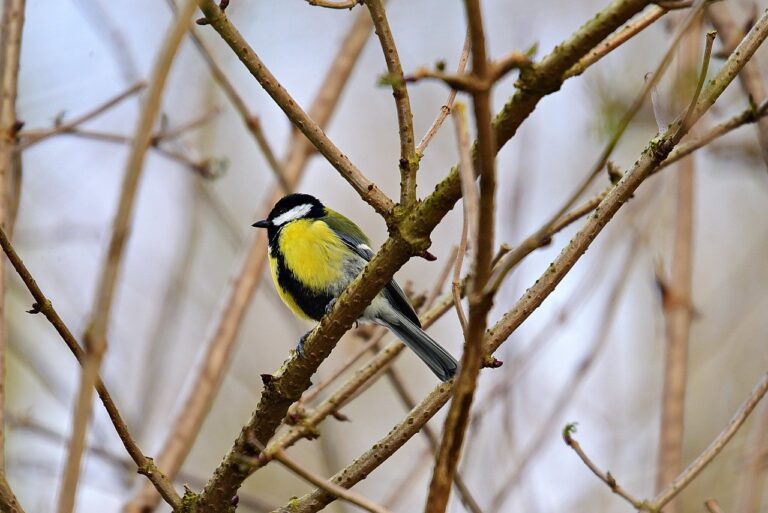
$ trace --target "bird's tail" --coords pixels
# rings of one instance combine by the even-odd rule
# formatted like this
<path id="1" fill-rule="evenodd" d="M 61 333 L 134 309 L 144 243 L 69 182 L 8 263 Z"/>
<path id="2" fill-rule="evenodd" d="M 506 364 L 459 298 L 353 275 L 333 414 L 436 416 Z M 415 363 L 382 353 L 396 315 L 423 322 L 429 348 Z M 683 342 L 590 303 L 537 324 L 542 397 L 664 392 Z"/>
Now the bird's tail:
<path id="1" fill-rule="evenodd" d="M 397 320 L 378 320 L 403 341 L 432 371 L 444 383 L 454 377 L 458 366 L 457 361 L 442 347 L 413 322 L 403 316 L 398 315 Z"/>

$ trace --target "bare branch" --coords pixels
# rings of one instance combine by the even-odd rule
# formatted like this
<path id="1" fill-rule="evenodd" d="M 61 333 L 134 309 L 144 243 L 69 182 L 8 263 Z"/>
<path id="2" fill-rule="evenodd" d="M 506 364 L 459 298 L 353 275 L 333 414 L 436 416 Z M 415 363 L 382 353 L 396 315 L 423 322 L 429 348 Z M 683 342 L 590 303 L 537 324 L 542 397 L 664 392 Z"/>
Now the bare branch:
<path id="1" fill-rule="evenodd" d="M 232 49 L 241 61 L 291 121 L 312 143 L 327 160 L 374 209 L 386 219 L 390 214 L 394 204 L 376 185 L 365 177 L 362 173 L 325 134 L 319 124 L 304 111 L 277 80 L 228 19 L 225 13 L 211 0 L 201 0 L 200 7 L 210 24 Z"/>
<path id="2" fill-rule="evenodd" d="M 192 26 L 189 35 L 198 51 L 208 67 L 211 75 L 237 112 L 244 124 L 255 140 L 276 179 L 285 192 L 290 192 L 291 189 L 284 172 L 273 151 L 262 129 L 258 118 L 252 114 L 226 74 L 218 64 L 211 51 L 200 36 L 196 28 Z M 166 0 L 170 8 L 175 12 L 176 8 L 175 0 Z"/>
<path id="3" fill-rule="evenodd" d="M 576 431 L 575 424 L 568 424 L 563 430 L 563 438 L 566 444 L 572 448 L 589 469 L 615 493 L 623 498 L 638 510 L 642 510 L 647 509 L 643 502 L 635 498 L 623 489 L 609 471 L 604 473 L 592 461 L 583 450 L 578 442 L 571 435 Z"/>
<path id="4" fill-rule="evenodd" d="M 708 499 L 705 503 L 705 507 L 706 507 L 709 513 L 724 513 L 717 502 L 713 499 Z"/>
<path id="5" fill-rule="evenodd" d="M 743 34 L 741 30 L 731 16 L 729 4 L 722 2 L 708 5 L 705 13 L 719 34 L 725 48 L 729 51 L 735 48 Z M 765 84 L 762 79 L 759 64 L 755 59 L 745 65 L 739 76 L 741 87 L 751 103 L 758 104 L 764 101 L 768 96 Z M 768 119 L 760 119 L 756 124 L 758 138 L 762 153 L 763 159 L 768 167 Z"/>
<path id="6" fill-rule="evenodd" d="M 487 323 L 487 316 L 493 302 L 493 297 L 483 292 L 491 275 L 494 241 L 496 173 L 495 164 L 496 144 L 491 115 L 491 90 L 493 69 L 486 52 L 486 42 L 481 9 L 479 0 L 466 0 L 465 4 L 471 41 L 472 61 L 472 76 L 489 85 L 485 90 L 474 92 L 472 96 L 477 135 L 477 170 L 480 176 L 480 189 L 479 200 L 473 197 L 474 183 L 470 165 L 468 141 L 464 140 L 461 150 L 462 160 L 460 165 L 465 203 L 465 222 L 471 232 L 473 252 L 472 273 L 468 290 L 469 313 L 462 356 L 454 386 L 454 395 L 445 421 L 441 443 L 437 454 L 425 510 L 426 513 L 445 513 L 451 488 L 458 467 L 483 356 L 482 342 Z M 466 133 L 459 116 L 458 124 L 460 132 Z M 475 220 L 474 208 L 477 212 Z"/>
<path id="7" fill-rule="evenodd" d="M 164 498 L 175 510 L 181 506 L 181 500 L 170 482 L 166 477 L 150 459 L 145 456 L 132 437 L 106 387 L 101 379 L 97 378 L 96 389 L 113 424 L 117 433 L 128 453 L 135 463 L 139 473 L 144 474 L 153 484 Z M 4 231 L 0 228 L 0 245 L 11 263 L 32 295 L 35 300 L 31 313 L 42 313 L 57 331 L 77 360 L 82 365 L 86 358 L 86 353 L 53 307 L 51 301 L 45 296 L 9 241 Z"/>
<path id="8" fill-rule="evenodd" d="M 389 82 L 392 88 L 396 106 L 398 121 L 400 144 L 400 153 L 399 166 L 401 177 L 401 183 L 400 204 L 407 209 L 416 202 L 416 176 L 419 165 L 419 160 L 415 146 L 413 120 L 407 86 L 403 76 L 403 72 L 395 42 L 386 15 L 382 0 L 363 0 L 370 12 L 388 69 Z"/>
<path id="9" fill-rule="evenodd" d="M 655 497 L 651 504 L 652 508 L 657 511 L 661 509 L 682 491 L 722 450 L 733 437 L 768 391 L 768 374 L 765 374 L 762 379 L 751 392 L 749 396 L 726 426 L 703 452 L 699 456 Z M 766 18 L 765 13 L 762 19 Z"/>
<path id="10" fill-rule="evenodd" d="M 416 149 L 417 154 L 422 157 L 428 145 L 439 130 L 447 116 L 451 113 L 457 92 L 456 90 L 451 90 L 445 103 L 441 108 L 440 112 L 418 145 Z M 469 33 L 467 33 L 459 60 L 456 73 L 462 75 L 469 57 L 470 45 L 470 38 Z"/>
<path id="11" fill-rule="evenodd" d="M 365 497 L 337 485 L 317 475 L 290 457 L 280 448 L 272 452 L 272 458 L 278 461 L 295 474 L 328 493 L 357 506 L 372 513 L 390 513 L 389 510 Z"/>
<path id="12" fill-rule="evenodd" d="M 21 161 L 15 156 L 13 151 L 20 127 L 16 112 L 16 106 L 22 34 L 25 17 L 25 0 L 4 0 L 2 16 L 0 23 L 0 85 L 0 227 L 12 234 L 21 178 Z M 0 265 L 0 474 L 5 470 L 5 436 L 4 423 L 5 411 L 6 353 L 5 288 L 5 268 Z"/>

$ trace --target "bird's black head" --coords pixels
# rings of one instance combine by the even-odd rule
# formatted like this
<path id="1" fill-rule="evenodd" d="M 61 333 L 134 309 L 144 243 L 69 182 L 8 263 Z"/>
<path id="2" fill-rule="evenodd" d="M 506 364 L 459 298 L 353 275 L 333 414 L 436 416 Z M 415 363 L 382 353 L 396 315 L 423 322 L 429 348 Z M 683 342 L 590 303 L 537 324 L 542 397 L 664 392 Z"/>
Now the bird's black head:
<path id="1" fill-rule="evenodd" d="M 316 198 L 307 194 L 295 193 L 283 197 L 277 202 L 269 214 L 267 219 L 256 222 L 252 226 L 260 228 L 267 228 L 271 240 L 278 231 L 280 228 L 290 222 L 298 219 L 315 218 L 323 217 L 325 214 L 325 209 L 322 203 Z"/>

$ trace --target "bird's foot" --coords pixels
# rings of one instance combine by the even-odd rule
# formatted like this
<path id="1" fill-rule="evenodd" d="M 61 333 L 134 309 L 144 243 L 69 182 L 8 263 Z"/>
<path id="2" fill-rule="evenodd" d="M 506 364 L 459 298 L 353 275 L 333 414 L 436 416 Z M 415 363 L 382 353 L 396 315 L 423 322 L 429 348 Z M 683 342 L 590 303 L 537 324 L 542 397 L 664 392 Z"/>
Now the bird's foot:
<path id="1" fill-rule="evenodd" d="M 312 332 L 312 330 L 310 330 L 300 337 L 299 341 L 295 349 L 296 352 L 299 357 L 299 358 L 303 359 L 305 356 L 304 348 L 304 344 L 307 338 Z"/>
<path id="2" fill-rule="evenodd" d="M 330 313 L 337 300 L 337 298 L 332 298 L 328 303 L 325 308 L 325 314 L 326 314 Z"/>

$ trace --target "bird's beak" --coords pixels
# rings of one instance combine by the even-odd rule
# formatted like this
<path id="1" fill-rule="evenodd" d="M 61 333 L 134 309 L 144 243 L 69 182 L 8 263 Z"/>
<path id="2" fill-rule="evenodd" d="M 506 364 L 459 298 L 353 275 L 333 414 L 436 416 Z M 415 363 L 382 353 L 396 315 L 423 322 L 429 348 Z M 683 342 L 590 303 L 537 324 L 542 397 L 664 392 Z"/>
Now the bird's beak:
<path id="1" fill-rule="evenodd" d="M 271 225 L 270 221 L 265 219 L 266 220 L 261 220 L 252 224 L 253 227 L 262 228 L 267 228 Z"/>

